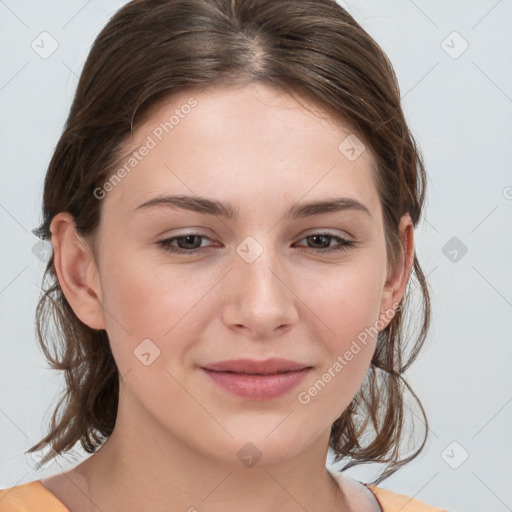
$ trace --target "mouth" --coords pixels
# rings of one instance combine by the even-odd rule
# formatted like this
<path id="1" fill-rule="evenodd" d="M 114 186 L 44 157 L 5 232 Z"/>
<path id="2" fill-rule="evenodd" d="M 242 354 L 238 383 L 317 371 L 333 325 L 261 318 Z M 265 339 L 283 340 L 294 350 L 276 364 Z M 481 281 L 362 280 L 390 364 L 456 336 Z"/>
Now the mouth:
<path id="1" fill-rule="evenodd" d="M 270 400 L 286 395 L 294 388 L 299 385 L 311 371 L 313 367 L 306 367 L 296 370 L 291 370 L 279 371 L 268 373 L 252 373 L 229 370 L 213 370 L 205 368 L 201 368 L 202 372 L 215 384 L 215 389 L 224 392 L 228 392 L 231 396 L 235 395 L 245 400 L 259 401 Z"/>
<path id="2" fill-rule="evenodd" d="M 298 370 L 288 370 L 272 372 L 260 373 L 262 372 L 248 372 L 229 370 L 214 370 L 207 368 L 202 368 L 208 371 L 222 373 L 234 374 L 243 375 L 258 376 L 273 375 L 277 375 L 296 372 L 312 368 L 313 367 L 305 367 Z"/>
<path id="3" fill-rule="evenodd" d="M 272 375 L 300 371 L 308 368 L 312 368 L 310 365 L 299 363 L 295 361 L 279 358 L 273 358 L 261 361 L 245 358 L 247 359 L 235 359 L 206 365 L 202 367 L 203 369 L 216 372 L 231 373 L 251 375 Z"/>

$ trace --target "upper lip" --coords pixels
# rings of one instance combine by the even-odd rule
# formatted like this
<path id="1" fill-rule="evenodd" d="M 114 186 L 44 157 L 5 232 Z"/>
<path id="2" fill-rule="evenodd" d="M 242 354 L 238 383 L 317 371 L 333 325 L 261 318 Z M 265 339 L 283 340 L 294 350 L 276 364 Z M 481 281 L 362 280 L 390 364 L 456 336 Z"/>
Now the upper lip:
<path id="1" fill-rule="evenodd" d="M 268 374 L 302 370 L 311 366 L 282 358 L 273 358 L 261 361 L 245 358 L 247 359 L 234 359 L 206 365 L 201 367 L 208 370 L 252 374 Z"/>

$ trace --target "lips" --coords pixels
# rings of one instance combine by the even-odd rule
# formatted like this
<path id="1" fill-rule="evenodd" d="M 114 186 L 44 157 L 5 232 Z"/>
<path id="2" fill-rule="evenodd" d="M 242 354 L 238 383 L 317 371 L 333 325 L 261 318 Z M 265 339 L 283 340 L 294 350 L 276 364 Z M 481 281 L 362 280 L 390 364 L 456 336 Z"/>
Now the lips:
<path id="1" fill-rule="evenodd" d="M 280 358 L 273 358 L 262 361 L 247 359 L 234 359 L 206 365 L 201 368 L 217 372 L 224 372 L 237 373 L 251 375 L 264 375 L 277 374 L 298 371 L 312 367 L 304 364 L 289 360 Z"/>
<path id="2" fill-rule="evenodd" d="M 209 380 L 214 383 L 225 392 L 241 397 L 246 400 L 271 400 L 288 393 L 300 383 L 310 372 L 313 367 L 298 362 L 280 358 L 273 358 L 262 361 L 251 359 L 238 359 L 209 364 L 199 367 Z"/>

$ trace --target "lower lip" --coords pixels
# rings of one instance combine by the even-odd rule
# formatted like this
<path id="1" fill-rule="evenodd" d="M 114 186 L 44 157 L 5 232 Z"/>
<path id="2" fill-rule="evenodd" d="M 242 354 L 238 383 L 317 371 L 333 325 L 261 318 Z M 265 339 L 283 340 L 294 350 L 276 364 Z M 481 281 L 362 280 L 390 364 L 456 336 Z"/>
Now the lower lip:
<path id="1" fill-rule="evenodd" d="M 309 367 L 299 371 L 294 371 L 277 374 L 257 375 L 253 375 L 206 370 L 202 369 L 213 381 L 225 390 L 248 400 L 267 400 L 275 398 L 286 393 L 298 385 L 305 377 L 310 370 Z"/>

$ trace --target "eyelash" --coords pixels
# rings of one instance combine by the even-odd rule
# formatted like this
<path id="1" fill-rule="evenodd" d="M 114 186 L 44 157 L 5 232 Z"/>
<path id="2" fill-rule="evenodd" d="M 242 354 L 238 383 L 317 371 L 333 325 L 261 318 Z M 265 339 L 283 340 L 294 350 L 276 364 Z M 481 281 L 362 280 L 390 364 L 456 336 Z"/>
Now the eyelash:
<path id="1" fill-rule="evenodd" d="M 325 249 L 311 249 L 308 251 L 317 254 L 327 254 L 340 252 L 348 250 L 357 243 L 339 236 L 328 233 L 318 232 L 319 233 L 314 233 L 302 238 L 301 240 L 317 236 L 321 236 L 336 240 L 340 241 L 340 245 Z M 188 250 L 179 248 L 170 244 L 174 241 L 195 236 L 195 237 L 208 238 L 204 235 L 196 233 L 190 233 L 190 234 L 174 237 L 157 242 L 157 245 L 167 252 L 176 253 L 190 256 L 202 251 L 204 247 Z"/>

